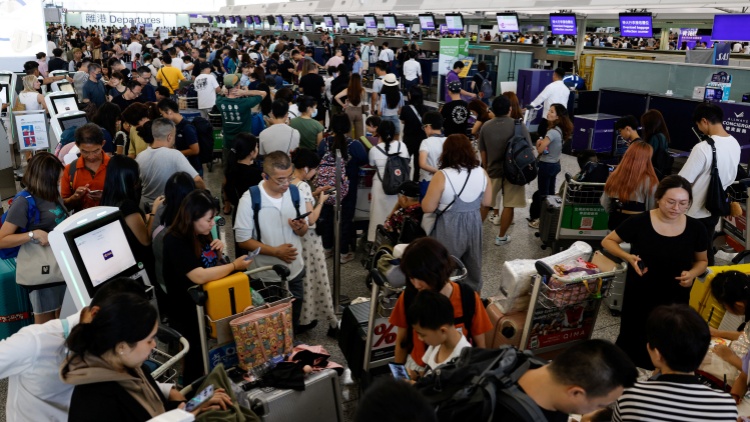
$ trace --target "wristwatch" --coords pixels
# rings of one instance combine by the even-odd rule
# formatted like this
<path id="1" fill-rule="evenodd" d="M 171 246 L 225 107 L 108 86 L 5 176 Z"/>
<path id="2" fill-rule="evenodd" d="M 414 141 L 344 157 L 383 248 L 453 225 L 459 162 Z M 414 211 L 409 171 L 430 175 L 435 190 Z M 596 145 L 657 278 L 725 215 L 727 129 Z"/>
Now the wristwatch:
<path id="1" fill-rule="evenodd" d="M 34 238 L 34 234 L 33 231 L 29 231 L 28 234 L 31 240 L 31 242 L 36 243 L 38 243 L 38 240 Z"/>

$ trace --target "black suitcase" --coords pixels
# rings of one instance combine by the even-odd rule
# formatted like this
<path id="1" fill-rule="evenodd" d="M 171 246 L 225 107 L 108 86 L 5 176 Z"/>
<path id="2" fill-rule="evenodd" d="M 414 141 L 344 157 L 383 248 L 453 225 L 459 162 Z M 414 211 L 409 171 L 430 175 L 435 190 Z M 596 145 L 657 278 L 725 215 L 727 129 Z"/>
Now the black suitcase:
<path id="1" fill-rule="evenodd" d="M 370 306 L 370 300 L 348 306 L 344 309 L 342 317 L 338 340 L 339 345 L 354 378 L 360 378 L 363 371 L 363 365 L 366 337 L 366 333 L 368 323 Z"/>
<path id="2" fill-rule="evenodd" d="M 560 196 L 554 195 L 550 195 L 544 199 L 541 208 L 539 232 L 535 234 L 541 239 L 543 249 L 554 244 L 560 217 L 562 200 Z"/>

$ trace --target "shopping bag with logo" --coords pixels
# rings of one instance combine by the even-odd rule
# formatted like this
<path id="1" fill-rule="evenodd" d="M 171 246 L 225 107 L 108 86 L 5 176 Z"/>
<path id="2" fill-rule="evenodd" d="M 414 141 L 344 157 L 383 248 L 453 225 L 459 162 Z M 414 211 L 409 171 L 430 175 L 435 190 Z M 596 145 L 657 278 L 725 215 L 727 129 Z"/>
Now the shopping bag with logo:
<path id="1" fill-rule="evenodd" d="M 64 278 L 54 255 L 52 248 L 48 246 L 43 246 L 39 244 L 29 242 L 22 245 L 18 253 L 16 275 L 16 283 L 23 286 L 41 286 L 55 283 L 64 282 Z"/>
<path id="2" fill-rule="evenodd" d="M 266 305 L 262 307 L 258 307 L 257 310 L 231 321 L 230 326 L 236 343 L 239 360 L 239 366 L 244 370 L 249 370 L 266 362 L 274 357 L 291 353 L 293 346 L 292 315 L 292 300 L 290 299 L 273 306 Z"/>

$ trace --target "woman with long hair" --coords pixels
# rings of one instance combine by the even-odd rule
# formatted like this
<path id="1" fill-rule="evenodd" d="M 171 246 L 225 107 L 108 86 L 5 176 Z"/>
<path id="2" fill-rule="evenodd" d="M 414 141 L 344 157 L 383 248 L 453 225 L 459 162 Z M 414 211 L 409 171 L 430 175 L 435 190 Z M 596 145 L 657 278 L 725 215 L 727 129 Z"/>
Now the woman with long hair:
<path id="1" fill-rule="evenodd" d="M 339 151 L 345 164 L 345 175 L 348 182 L 348 192 L 342 199 L 341 207 L 340 256 L 341 263 L 347 263 L 354 259 L 354 251 L 350 251 L 350 245 L 353 234 L 353 220 L 356 209 L 356 203 L 359 178 L 359 168 L 367 163 L 367 154 L 362 144 L 350 138 L 351 125 L 348 117 L 343 113 L 332 116 L 331 127 L 332 135 L 321 142 L 318 148 L 318 155 L 324 159 L 320 164 L 321 168 L 328 167 L 331 172 L 335 172 L 335 162 L 336 152 Z M 334 239 L 334 206 L 330 204 L 323 204 L 318 230 L 322 237 L 322 243 L 328 257 L 332 254 Z M 316 192 L 322 189 L 330 189 L 322 186 Z"/>
<path id="2" fill-rule="evenodd" d="M 396 139 L 396 130 L 392 121 L 384 119 L 377 128 L 377 132 L 379 139 L 379 144 L 369 150 L 369 164 L 375 168 L 376 174 L 373 180 L 371 195 L 370 215 L 367 240 L 373 243 L 377 230 L 377 226 L 384 223 L 393 210 L 398 200 L 398 194 L 390 195 L 386 194 L 383 188 L 382 182 L 386 164 L 389 155 L 397 155 L 404 158 L 409 158 L 409 153 L 406 144 Z"/>
<path id="3" fill-rule="evenodd" d="M 613 231 L 625 220 L 643 212 L 653 209 L 654 205 L 654 193 L 658 184 L 658 180 L 651 162 L 652 150 L 651 146 L 642 141 L 636 141 L 628 148 L 621 161 L 607 180 L 600 202 L 609 214 L 608 228 Z"/>
<path id="4" fill-rule="evenodd" d="M 118 128 L 121 123 L 121 110 L 119 106 L 110 102 L 106 102 L 100 107 L 98 109 L 92 120 L 92 122 L 98 125 L 102 129 L 105 142 L 103 147 L 103 151 L 111 155 L 115 153 L 114 136 L 118 133 Z"/>
<path id="5" fill-rule="evenodd" d="M 41 83 L 37 77 L 33 75 L 27 75 L 22 78 L 23 86 L 23 90 L 17 95 L 17 103 L 24 105 L 26 111 L 48 110 L 43 96 L 38 91 L 41 87 Z"/>
<path id="6" fill-rule="evenodd" d="M 611 254 L 629 263 L 624 292 L 620 331 L 616 344 L 627 353 L 636 366 L 647 369 L 654 367 L 646 348 L 647 341 L 643 328 L 652 310 L 659 306 L 673 303 L 688 304 L 693 281 L 705 272 L 708 261 L 707 254 L 708 236 L 702 222 L 685 215 L 693 200 L 692 185 L 681 176 L 673 175 L 665 178 L 660 182 L 654 194 L 657 207 L 628 219 L 608 235 L 600 244 Z M 621 242 L 631 244 L 630 252 L 625 252 L 620 246 Z"/>
<path id="7" fill-rule="evenodd" d="M 469 111 L 470 115 L 469 121 L 473 120 L 470 131 L 472 137 L 477 138 L 483 124 L 494 117 L 488 106 L 481 100 L 476 98 L 469 102 L 467 107 Z"/>
<path id="8" fill-rule="evenodd" d="M 151 238 L 148 228 L 149 224 L 161 201 L 155 201 L 148 219 L 140 207 L 141 193 L 141 183 L 138 163 L 132 158 L 122 155 L 118 155 L 111 158 L 107 167 L 101 205 L 119 208 L 124 217 L 126 225 L 125 235 L 137 261 L 144 264 L 150 278 L 156 280 L 154 255 L 151 249 Z"/>
<path id="9" fill-rule="evenodd" d="M 231 203 L 233 220 L 236 214 L 236 210 L 240 199 L 245 192 L 252 186 L 258 185 L 262 180 L 262 171 L 254 164 L 254 160 L 258 157 L 259 149 L 259 143 L 257 138 L 250 133 L 242 132 L 235 137 L 235 145 L 230 149 L 229 160 L 226 166 L 225 175 L 227 182 L 225 189 L 227 200 L 224 206 L 225 214 L 229 210 L 227 205 Z"/>
<path id="10" fill-rule="evenodd" d="M 422 203 L 422 208 L 425 213 L 438 213 L 437 220 L 430 235 L 445 245 L 452 255 L 460 259 L 467 268 L 468 274 L 465 282 L 477 292 L 481 292 L 483 282 L 481 273 L 482 259 L 482 223 L 491 204 L 491 185 L 489 177 L 481 166 L 468 137 L 462 134 L 455 134 L 447 137 L 443 145 L 443 150 L 439 162 L 440 171 L 434 174 Z"/>
<path id="11" fill-rule="evenodd" d="M 400 90 L 397 78 L 392 74 L 387 74 L 383 79 L 383 85 L 381 89 L 380 96 L 381 96 L 379 113 L 383 121 L 389 121 L 393 123 L 395 130 L 395 135 L 394 139 L 400 139 L 401 127 L 399 117 L 401 110 L 404 105 L 403 95 Z"/>
<path id="12" fill-rule="evenodd" d="M 199 345 L 203 334 L 199 330 L 195 305 L 187 290 L 194 285 L 201 285 L 227 276 L 236 271 L 245 271 L 253 260 L 246 260 L 246 254 L 229 263 L 223 261 L 224 244 L 218 239 L 211 239 L 211 230 L 214 226 L 218 203 L 206 190 L 194 190 L 185 198 L 175 219 L 164 237 L 163 254 L 163 275 L 169 296 L 167 310 L 170 317 L 170 325 L 184 336 L 192 344 Z M 183 379 L 184 384 L 193 382 L 203 374 L 202 352 L 198 346 L 190 349 L 185 360 Z"/>
<path id="13" fill-rule="evenodd" d="M 643 129 L 643 140 L 653 148 L 651 160 L 656 173 L 660 180 L 671 174 L 672 170 L 671 168 L 672 160 L 669 159 L 668 147 L 670 142 L 670 137 L 669 132 L 661 112 L 655 109 L 650 109 L 641 116 L 641 125 Z"/>
<path id="14" fill-rule="evenodd" d="M 537 141 L 536 148 L 539 155 L 537 180 L 538 188 L 534 194 L 529 213 L 529 226 L 538 230 L 542 203 L 546 196 L 555 194 L 556 175 L 561 171 L 560 159 L 563 147 L 563 143 L 571 138 L 573 130 L 573 124 L 570 119 L 567 110 L 563 105 L 555 103 L 551 105 L 550 109 L 546 117 L 548 124 L 548 129 L 544 138 Z"/>
<path id="15" fill-rule="evenodd" d="M 511 107 L 510 116 L 512 118 L 515 120 L 521 119 L 524 117 L 524 113 L 520 105 L 519 99 L 515 93 L 511 91 L 506 91 L 502 95 L 509 99 Z"/>
<path id="16" fill-rule="evenodd" d="M 399 118 L 403 125 L 404 141 L 408 148 L 410 154 L 418 163 L 419 150 L 421 143 L 426 137 L 422 122 L 422 118 L 427 110 L 424 105 L 424 101 L 422 89 L 418 86 L 412 86 L 407 93 L 409 101 L 409 106 L 402 107 Z"/>
<path id="17" fill-rule="evenodd" d="M 223 61 L 223 66 L 225 70 L 226 68 L 226 73 L 230 74 L 235 73 L 238 68 L 239 64 L 239 60 L 238 53 L 236 49 L 233 48 L 229 50 L 227 57 Z"/>
<path id="18" fill-rule="evenodd" d="M 49 247 L 48 234 L 69 215 L 64 205 L 58 189 L 63 168 L 61 162 L 52 154 L 45 152 L 39 152 L 29 159 L 24 175 L 22 183 L 29 196 L 28 200 L 25 194 L 18 196 L 11 205 L 7 213 L 5 222 L 0 227 L 0 248 L 12 248 L 31 242 L 37 243 L 43 247 Z M 29 297 L 34 314 L 34 320 L 37 325 L 59 317 L 59 311 L 61 307 L 66 288 L 62 285 L 37 289 L 30 292 Z M 30 220 L 29 216 L 36 214 L 29 211 L 31 199 L 34 203 L 40 218 Z M 25 259 L 23 255 L 19 255 L 17 261 Z M 61 280 L 50 280 L 50 282 L 64 282 Z"/>
<path id="19" fill-rule="evenodd" d="M 313 263 L 323 263 L 326 259 L 320 236 L 313 230 L 320 217 L 328 195 L 325 190 L 317 189 L 314 194 L 310 186 L 311 180 L 315 178 L 320 161 L 320 157 L 315 152 L 303 149 L 299 149 L 293 153 L 292 162 L 294 166 L 293 182 L 299 189 L 301 199 L 305 202 L 306 212 L 312 213 L 307 217 L 310 228 L 302 238 L 302 252 L 304 262 Z M 300 324 L 307 325 L 319 319 L 328 321 L 329 326 L 328 334 L 334 337 L 338 326 L 338 320 L 334 311 L 327 269 L 327 265 L 308 265 L 303 288 L 305 300 L 302 304 L 300 315 Z M 315 193 L 318 193 L 316 203 Z"/>
<path id="20" fill-rule="evenodd" d="M 348 117 L 354 132 L 354 139 L 360 139 L 364 134 L 364 127 L 363 116 L 364 112 L 363 107 L 366 96 L 366 91 L 362 85 L 362 76 L 354 72 L 350 77 L 348 86 L 337 94 L 334 98 L 337 103 L 341 106 L 344 112 Z"/>

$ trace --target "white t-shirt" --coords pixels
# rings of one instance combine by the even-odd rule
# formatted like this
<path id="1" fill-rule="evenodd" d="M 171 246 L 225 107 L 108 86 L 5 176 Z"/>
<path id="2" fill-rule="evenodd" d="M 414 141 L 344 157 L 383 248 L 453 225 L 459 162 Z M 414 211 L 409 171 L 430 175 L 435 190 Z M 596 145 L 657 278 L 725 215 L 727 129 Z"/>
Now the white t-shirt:
<path id="1" fill-rule="evenodd" d="M 425 139 L 421 142 L 419 150 L 421 155 L 422 150 L 423 151 L 427 152 L 427 164 L 436 168 L 438 167 L 438 162 L 443 150 L 443 145 L 446 138 L 439 136 L 432 136 Z M 433 174 L 420 168 L 420 180 L 431 181 Z"/>
<path id="2" fill-rule="evenodd" d="M 39 94 L 36 92 L 21 92 L 18 96 L 19 102 L 25 105 L 27 111 L 37 111 L 43 109 L 42 105 L 38 102 L 38 98 Z"/>
<path id="3" fill-rule="evenodd" d="M 211 74 L 201 74 L 194 80 L 194 86 L 198 96 L 198 109 L 204 110 L 213 108 L 216 102 L 216 89 L 219 85 L 215 77 Z"/>
<path id="4" fill-rule="evenodd" d="M 376 170 L 382 179 L 388 157 L 381 150 L 390 154 L 394 154 L 398 152 L 400 147 L 399 157 L 409 158 L 409 154 L 407 146 L 403 142 L 394 140 L 389 143 L 387 151 L 384 143 L 380 143 L 369 150 L 368 156 L 370 165 L 376 167 Z"/>
<path id="5" fill-rule="evenodd" d="M 471 348 L 472 346 L 463 334 L 460 340 L 450 355 L 443 361 L 438 363 L 436 359 L 440 349 L 441 345 L 435 346 L 429 346 L 425 352 L 422 359 L 425 364 L 429 369 L 434 370 L 441 365 L 451 361 L 451 360 L 460 356 L 461 352 L 464 348 Z"/>
<path id="6" fill-rule="evenodd" d="M 705 203 L 710 180 L 710 173 L 712 165 L 712 151 L 710 145 L 706 142 L 699 142 L 692 150 L 685 164 L 678 174 L 692 184 L 693 202 L 686 215 L 695 218 L 704 218 L 712 215 L 705 207 Z M 724 137 L 714 135 L 716 150 L 719 174 L 724 190 L 734 182 L 740 158 L 741 149 L 736 139 L 731 135 Z"/>
<path id="7" fill-rule="evenodd" d="M 288 115 L 288 119 L 290 120 L 294 118 L 299 117 L 301 113 L 300 112 L 297 104 L 290 104 L 289 107 Z"/>
<path id="8" fill-rule="evenodd" d="M 454 199 L 461 190 L 467 177 L 467 169 L 462 169 L 460 171 L 450 168 L 441 170 L 446 178 L 445 185 L 438 208 L 441 210 L 445 209 Z M 487 177 L 481 167 L 477 167 L 472 169 L 467 183 L 460 196 L 460 199 L 465 202 L 472 202 L 478 197 L 484 194 L 487 184 Z"/>
<path id="9" fill-rule="evenodd" d="M 379 60 L 382 60 L 388 63 L 389 63 L 394 60 L 394 55 L 393 51 L 389 48 L 385 48 L 383 49 L 382 49 L 379 55 Z"/>
<path id="10" fill-rule="evenodd" d="M 143 45 L 138 42 L 134 41 L 129 44 L 127 50 L 130 52 L 131 56 L 131 60 L 135 60 L 135 58 L 136 54 L 140 54 L 142 51 Z"/>
<path id="11" fill-rule="evenodd" d="M 259 135 L 259 155 L 266 155 L 275 151 L 282 151 L 288 154 L 299 147 L 300 137 L 299 131 L 285 124 L 275 124 L 262 131 Z"/>
<path id="12" fill-rule="evenodd" d="M 552 104 L 556 103 L 561 104 L 567 108 L 570 93 L 570 89 L 566 86 L 562 80 L 549 83 L 531 104 L 535 107 L 544 104 L 542 117 L 546 118 L 548 112 Z"/>

